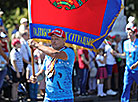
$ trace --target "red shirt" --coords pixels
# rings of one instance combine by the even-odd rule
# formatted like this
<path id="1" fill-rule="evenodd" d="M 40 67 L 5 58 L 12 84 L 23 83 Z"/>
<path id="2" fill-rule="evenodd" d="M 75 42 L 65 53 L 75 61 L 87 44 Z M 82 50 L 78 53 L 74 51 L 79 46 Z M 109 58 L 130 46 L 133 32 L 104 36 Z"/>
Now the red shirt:
<path id="1" fill-rule="evenodd" d="M 2 48 L 4 52 L 8 52 L 7 42 L 1 41 L 0 41 Z"/>
<path id="2" fill-rule="evenodd" d="M 89 60 L 88 57 L 88 50 L 84 49 L 79 49 L 78 52 L 79 65 L 80 70 L 81 69 L 88 68 L 88 64 L 87 66 L 83 61 L 81 57 L 82 54 L 84 54 L 87 61 Z"/>

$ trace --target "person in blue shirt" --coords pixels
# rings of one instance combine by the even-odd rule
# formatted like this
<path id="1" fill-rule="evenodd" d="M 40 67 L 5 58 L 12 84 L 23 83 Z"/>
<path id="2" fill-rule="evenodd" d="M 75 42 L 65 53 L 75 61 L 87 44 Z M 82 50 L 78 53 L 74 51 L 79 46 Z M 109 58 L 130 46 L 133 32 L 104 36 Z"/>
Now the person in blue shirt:
<path id="1" fill-rule="evenodd" d="M 123 90 L 121 98 L 121 102 L 129 102 L 130 100 L 130 92 L 131 86 L 134 80 L 138 85 L 138 66 L 137 68 L 138 64 L 138 39 L 136 37 L 137 32 L 136 29 L 132 28 L 130 28 L 129 27 L 128 32 L 129 39 L 124 42 L 124 53 L 122 54 L 116 54 L 119 56 L 126 56 L 126 64 L 124 76 L 124 83 Z"/>
<path id="2" fill-rule="evenodd" d="M 0 28 L 1 28 L 3 32 L 7 34 L 7 32 L 4 26 L 4 25 L 3 21 L 2 16 L 4 13 L 4 12 L 0 10 Z"/>
<path id="3" fill-rule="evenodd" d="M 38 49 L 42 51 L 46 54 L 45 59 L 42 66 L 40 71 L 36 74 L 35 75 L 35 80 L 44 70 L 46 75 L 45 82 L 46 80 L 46 85 L 45 92 L 46 90 L 44 102 L 74 102 L 74 99 L 72 87 L 72 74 L 75 57 L 75 53 L 74 53 L 73 49 L 66 47 L 65 46 L 66 37 L 65 33 L 62 29 L 56 28 L 51 32 L 47 35 L 51 36 L 51 44 L 52 46 L 50 47 L 42 45 L 32 40 L 32 39 L 28 41 L 28 42 L 30 46 Z M 33 75 L 30 80 L 31 80 L 34 82 L 36 82 L 32 79 L 34 79 Z"/>
<path id="4" fill-rule="evenodd" d="M 0 26 L 3 26 L 3 21 L 1 17 L 2 17 L 3 13 L 3 11 L 0 11 Z"/>

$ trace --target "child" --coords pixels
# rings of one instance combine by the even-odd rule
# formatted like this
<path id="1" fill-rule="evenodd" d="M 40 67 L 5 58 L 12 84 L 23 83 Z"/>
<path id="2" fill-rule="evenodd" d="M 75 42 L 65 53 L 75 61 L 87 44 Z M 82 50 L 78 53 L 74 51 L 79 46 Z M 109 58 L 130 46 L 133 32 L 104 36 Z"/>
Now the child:
<path id="1" fill-rule="evenodd" d="M 107 78 L 107 73 L 105 65 L 106 58 L 107 57 L 103 55 L 104 50 L 103 49 L 99 49 L 99 52 L 97 56 L 96 55 L 96 60 L 98 67 L 97 78 L 98 92 L 97 96 L 101 96 L 102 97 L 107 95 L 103 92 L 103 83 L 105 78 Z"/>
<path id="2" fill-rule="evenodd" d="M 27 81 L 29 84 L 29 91 L 30 97 L 32 101 L 36 101 L 37 99 L 38 87 L 38 83 L 37 82 L 35 83 L 31 83 L 30 80 L 29 80 L 31 75 L 33 75 L 32 66 L 29 64 L 26 69 L 26 77 Z M 35 73 L 38 73 L 39 70 L 37 62 L 38 62 L 38 58 L 35 54 L 34 59 L 34 63 Z"/>
<path id="3" fill-rule="evenodd" d="M 19 51 L 17 50 L 20 48 L 21 48 L 20 40 L 18 39 L 13 39 L 12 42 L 13 48 L 10 53 L 11 63 L 13 67 L 11 68 L 13 69 L 12 72 L 13 79 L 11 80 L 13 81 L 12 88 L 12 102 L 17 102 L 18 100 L 18 88 L 19 82 L 20 82 L 23 75 L 24 75 L 23 60 L 23 59 Z"/>
<path id="4" fill-rule="evenodd" d="M 38 56 L 38 64 L 39 68 L 41 68 L 43 61 L 45 57 L 45 54 L 41 51 L 37 49 L 34 51 L 34 54 Z M 44 99 L 45 91 L 45 86 L 46 86 L 45 82 L 45 78 L 44 78 L 40 81 L 39 85 L 39 89 L 37 90 L 40 90 L 40 94 Z M 42 44 L 44 43 L 40 42 L 38 43 Z"/>

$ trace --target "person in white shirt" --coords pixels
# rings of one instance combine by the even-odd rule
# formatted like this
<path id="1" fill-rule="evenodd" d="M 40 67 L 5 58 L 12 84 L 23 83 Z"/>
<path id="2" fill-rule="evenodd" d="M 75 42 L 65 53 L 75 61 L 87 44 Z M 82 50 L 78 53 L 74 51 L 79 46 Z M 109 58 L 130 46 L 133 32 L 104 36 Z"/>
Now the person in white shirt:
<path id="1" fill-rule="evenodd" d="M 31 50 L 28 44 L 27 40 L 29 39 L 28 32 L 26 31 L 23 33 L 19 33 L 21 34 L 20 43 L 21 41 L 21 46 L 20 51 L 23 58 L 24 68 L 26 74 L 26 69 L 29 63 L 30 65 L 31 63 Z M 23 80 L 22 80 L 25 84 L 26 82 L 26 88 L 28 92 L 29 90 L 29 84 L 27 82 L 25 74 L 23 77 Z"/>
<path id="2" fill-rule="evenodd" d="M 12 89 L 12 101 L 15 102 L 18 100 L 18 87 L 19 83 L 22 79 L 23 74 L 24 75 L 23 60 L 23 59 L 19 51 L 18 50 L 21 46 L 19 39 L 13 39 L 12 42 L 13 48 L 10 53 L 11 63 L 13 67 L 11 68 L 13 69 L 12 72 L 12 78 L 13 76 L 12 82 L 13 80 Z"/>
<path id="3" fill-rule="evenodd" d="M 101 96 L 102 97 L 107 95 L 103 92 L 103 87 L 104 79 L 107 78 L 107 71 L 105 66 L 106 60 L 106 55 L 104 55 L 104 50 L 103 49 L 99 49 L 99 51 L 97 52 L 99 52 L 97 56 L 96 57 L 96 61 L 98 66 L 97 79 L 98 92 L 97 96 Z"/>
<path id="4" fill-rule="evenodd" d="M 118 93 L 116 92 L 111 89 L 111 85 L 112 71 L 113 65 L 116 64 L 116 61 L 113 55 L 114 53 L 114 51 L 109 44 L 106 44 L 105 48 L 106 56 L 107 54 L 106 63 L 107 72 L 108 76 L 107 81 L 107 86 L 108 90 L 107 91 L 107 95 L 115 95 Z"/>
<path id="5" fill-rule="evenodd" d="M 119 96 L 120 98 L 123 90 L 123 80 L 124 74 L 125 68 L 124 70 L 125 64 L 125 59 L 124 61 L 125 57 L 122 57 L 116 56 L 116 60 L 118 68 L 118 88 Z M 121 42 L 122 44 L 121 37 L 119 34 L 116 34 L 115 37 L 114 41 L 116 42 L 114 42 L 115 50 L 116 52 L 122 54 L 123 53 L 122 46 Z"/>
<path id="6" fill-rule="evenodd" d="M 19 27 L 19 32 L 22 33 L 26 30 L 27 30 L 27 19 L 25 18 L 21 18 L 20 23 L 21 25 Z"/>
<path id="7" fill-rule="evenodd" d="M 21 39 L 20 37 L 21 46 L 20 51 L 23 58 L 24 66 L 26 72 L 26 68 L 28 64 L 31 64 L 30 57 L 31 59 L 31 50 L 28 44 L 27 40 L 29 39 L 28 32 L 23 32 L 25 33 L 21 33 Z"/>

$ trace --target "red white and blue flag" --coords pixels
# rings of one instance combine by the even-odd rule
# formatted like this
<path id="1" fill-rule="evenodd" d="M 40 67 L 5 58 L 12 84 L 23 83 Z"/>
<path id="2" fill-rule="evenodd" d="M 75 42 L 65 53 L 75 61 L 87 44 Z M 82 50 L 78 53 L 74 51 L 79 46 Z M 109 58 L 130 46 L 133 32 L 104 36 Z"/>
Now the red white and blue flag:
<path id="1" fill-rule="evenodd" d="M 69 43 L 88 48 L 95 50 L 98 48 L 110 31 L 116 19 L 120 12 L 122 7 L 122 3 L 121 0 L 28 0 L 29 19 L 30 33 L 30 37 L 32 38 L 45 39 L 51 39 L 48 35 L 49 32 L 56 28 L 60 28 L 64 30 L 66 34 L 67 38 L 66 42 Z"/>

